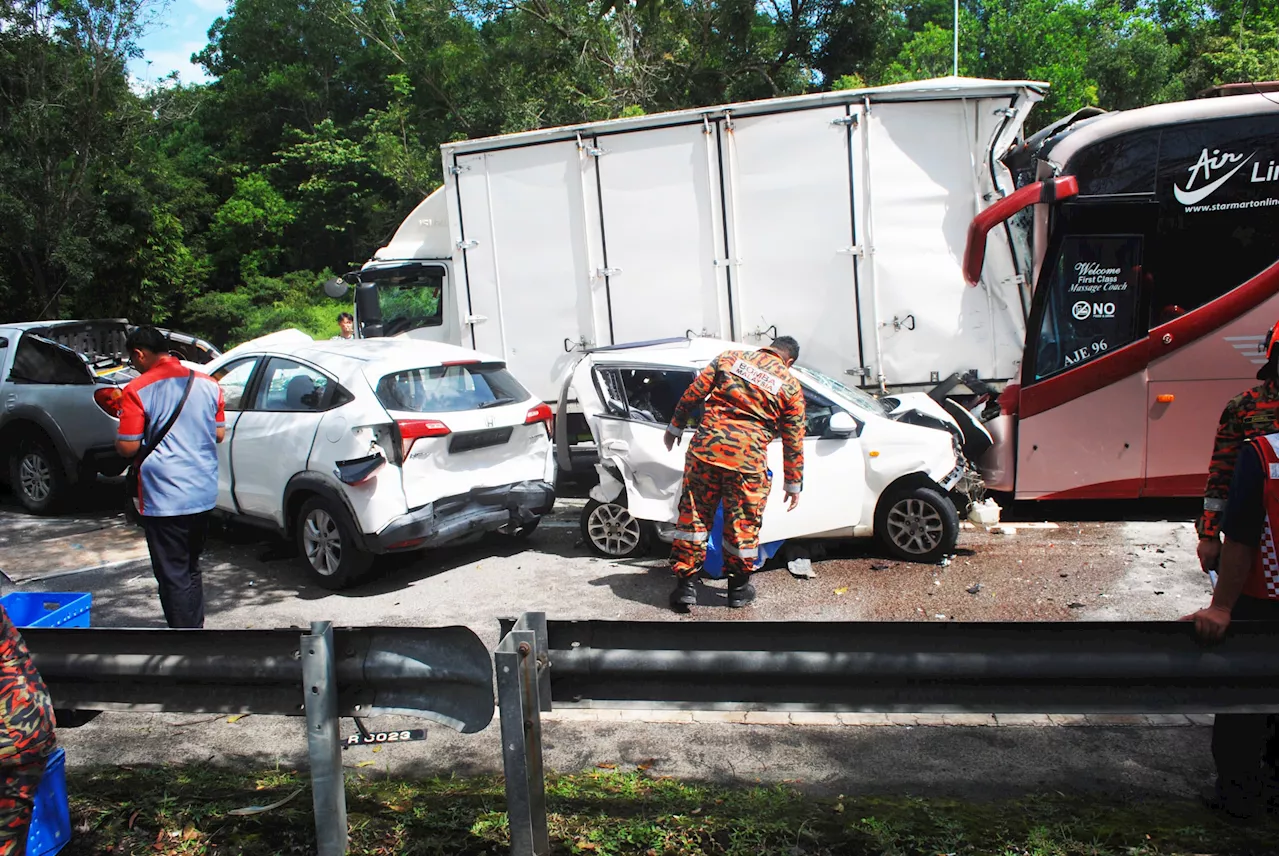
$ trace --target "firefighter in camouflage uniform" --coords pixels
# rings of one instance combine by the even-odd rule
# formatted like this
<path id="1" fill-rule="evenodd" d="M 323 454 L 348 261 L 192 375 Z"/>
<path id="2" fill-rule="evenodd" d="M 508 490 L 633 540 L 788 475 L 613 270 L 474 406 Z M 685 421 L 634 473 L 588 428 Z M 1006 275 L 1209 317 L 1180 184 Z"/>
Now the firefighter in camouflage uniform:
<path id="1" fill-rule="evenodd" d="M 0 605 L 0 856 L 24 853 L 36 790 L 42 778 L 48 757 L 56 747 L 53 708 L 47 689 L 32 661 L 26 645 L 4 608 Z"/>
<path id="2" fill-rule="evenodd" d="M 705 401 L 704 414 L 688 449 L 671 561 L 677 584 L 669 599 L 673 609 L 684 612 L 697 602 L 694 577 L 705 559 L 708 530 L 721 503 L 724 511 L 723 555 L 729 583 L 727 604 L 734 609 L 752 602 L 756 594 L 748 579 L 758 554 L 758 534 L 772 479 L 766 463 L 769 442 L 780 435 L 783 444 L 784 486 L 789 512 L 797 506 L 802 485 L 803 451 L 805 419 L 803 391 L 789 370 L 800 354 L 797 340 L 786 336 L 775 339 L 769 347 L 754 351 L 733 350 L 722 353 L 701 371 L 679 401 L 667 430 L 666 447 L 671 451 L 699 405 Z"/>
<path id="3" fill-rule="evenodd" d="M 1227 404 L 1222 414 L 1215 439 L 1204 496 L 1203 512 L 1197 523 L 1199 542 L 1197 553 L 1204 571 L 1216 570 L 1221 549 L 1220 525 L 1236 462 L 1245 443 L 1251 440 L 1277 431 L 1277 348 L 1280 343 L 1280 324 L 1276 324 L 1265 336 L 1263 347 L 1267 360 L 1256 376 L 1262 383 L 1238 395 Z"/>

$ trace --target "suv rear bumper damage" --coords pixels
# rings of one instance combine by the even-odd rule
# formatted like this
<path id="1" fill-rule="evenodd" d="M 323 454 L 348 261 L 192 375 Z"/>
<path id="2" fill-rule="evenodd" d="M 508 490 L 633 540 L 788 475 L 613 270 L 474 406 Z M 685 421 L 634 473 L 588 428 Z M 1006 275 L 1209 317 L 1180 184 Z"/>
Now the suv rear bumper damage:
<path id="1" fill-rule="evenodd" d="M 555 499 L 554 486 L 544 481 L 525 481 L 496 487 L 477 488 L 465 494 L 443 498 L 392 520 L 381 532 L 365 536 L 366 546 L 373 553 L 399 552 L 439 546 L 467 535 L 526 525 L 550 511 Z"/>

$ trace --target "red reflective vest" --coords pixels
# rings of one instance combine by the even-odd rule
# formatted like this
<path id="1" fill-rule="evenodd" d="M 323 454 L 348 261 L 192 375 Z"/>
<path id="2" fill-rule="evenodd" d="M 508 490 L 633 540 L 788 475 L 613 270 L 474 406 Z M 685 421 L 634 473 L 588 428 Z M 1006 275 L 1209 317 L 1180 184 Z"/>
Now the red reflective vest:
<path id="1" fill-rule="evenodd" d="M 1273 433 L 1250 441 L 1262 459 L 1265 478 L 1263 496 L 1265 513 L 1263 529 L 1253 569 L 1246 583 L 1243 594 L 1257 599 L 1277 600 L 1277 583 L 1280 576 L 1280 563 L 1277 556 L 1277 541 L 1276 518 L 1280 502 L 1280 434 Z"/>

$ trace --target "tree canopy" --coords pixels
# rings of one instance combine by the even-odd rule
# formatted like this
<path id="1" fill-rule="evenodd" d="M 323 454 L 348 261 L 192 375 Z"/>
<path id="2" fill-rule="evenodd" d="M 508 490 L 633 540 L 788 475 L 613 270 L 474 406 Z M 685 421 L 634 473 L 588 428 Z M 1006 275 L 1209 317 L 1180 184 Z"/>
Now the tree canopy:
<path id="1" fill-rule="evenodd" d="M 336 329 L 337 303 L 326 303 L 316 283 L 365 261 L 416 204 L 441 182 L 440 143 L 574 122 L 951 74 L 953 4 L 934 0 L 234 0 L 195 59 L 212 78 L 210 83 L 183 86 L 171 79 L 143 90 L 125 72 L 141 35 L 161 10 L 149 0 L 0 0 L 0 302 L 10 319 L 120 316 L 189 329 L 224 344 L 292 324 L 322 335 Z M 1051 93 L 1033 114 L 1033 128 L 1086 106 L 1119 109 L 1187 98 L 1214 84 L 1277 78 L 1277 0 L 962 0 L 959 11 L 959 73 L 967 76 L 1048 81 Z"/>

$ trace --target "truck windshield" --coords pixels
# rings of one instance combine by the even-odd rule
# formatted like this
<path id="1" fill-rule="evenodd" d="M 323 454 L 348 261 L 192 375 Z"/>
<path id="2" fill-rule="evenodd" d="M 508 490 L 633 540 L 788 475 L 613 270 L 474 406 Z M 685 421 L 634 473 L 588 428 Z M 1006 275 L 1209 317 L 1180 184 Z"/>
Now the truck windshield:
<path id="1" fill-rule="evenodd" d="M 378 286 L 378 298 L 383 324 L 383 334 L 389 336 L 424 327 L 441 326 L 443 319 L 442 293 L 444 269 L 438 266 L 415 264 L 392 269 L 370 270 L 361 273 L 362 280 L 376 282 Z"/>

